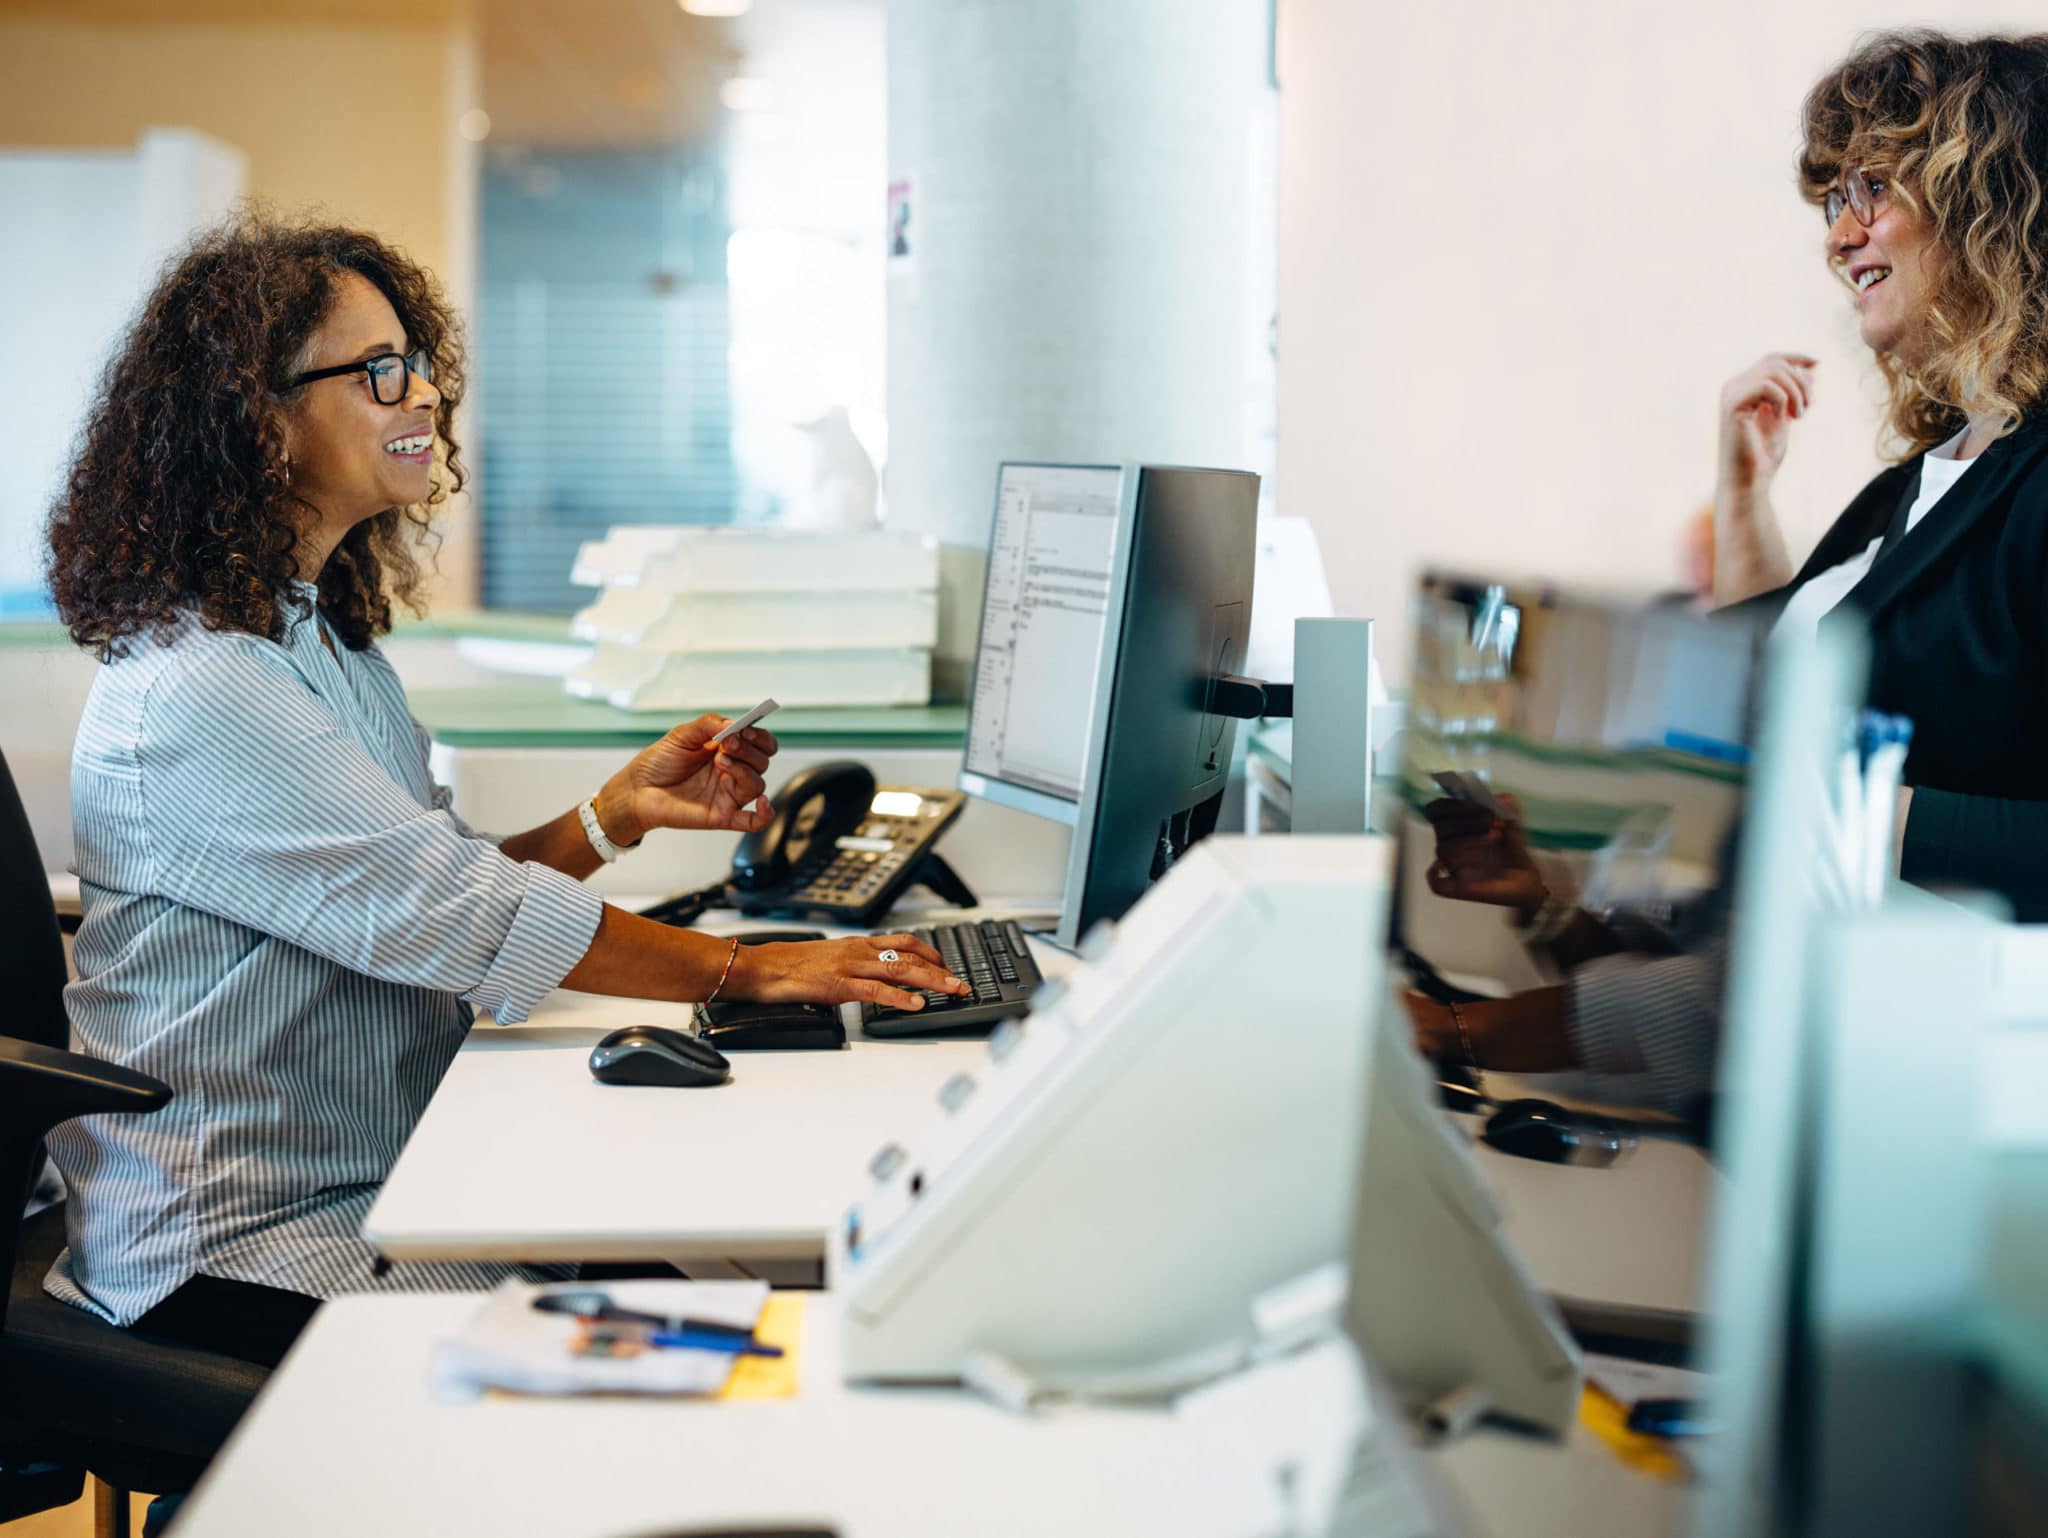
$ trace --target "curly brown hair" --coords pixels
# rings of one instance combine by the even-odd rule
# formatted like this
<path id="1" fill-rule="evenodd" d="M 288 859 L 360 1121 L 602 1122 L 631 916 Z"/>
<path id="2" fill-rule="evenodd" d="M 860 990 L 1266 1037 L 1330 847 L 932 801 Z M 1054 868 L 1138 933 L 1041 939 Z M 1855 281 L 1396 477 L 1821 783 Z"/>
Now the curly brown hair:
<path id="1" fill-rule="evenodd" d="M 168 267 L 102 376 L 77 455 L 49 523 L 49 575 L 55 603 L 74 640 L 106 660 L 121 655 L 129 638 L 148 633 L 165 645 L 181 610 L 195 611 L 206 628 L 283 638 L 287 607 L 302 616 L 310 606 L 293 592 L 295 547 L 316 511 L 290 491 L 284 422 L 292 410 L 292 382 L 347 273 L 360 274 L 388 299 L 412 346 L 428 351 L 441 401 L 433 421 L 444 449 L 423 504 L 387 509 L 349 530 L 318 576 L 318 608 L 347 646 L 358 651 L 389 630 L 393 597 L 420 614 L 415 547 L 428 532 L 432 508 L 465 483 L 452 421 L 466 381 L 460 324 L 433 277 L 394 248 L 360 229 L 285 220 L 252 207 L 202 236 Z"/>
<path id="2" fill-rule="evenodd" d="M 1861 167 L 1888 174 L 1891 195 L 1928 222 L 1942 263 L 1929 315 L 1930 355 L 1910 367 L 1885 354 L 1878 360 L 1889 390 L 1888 429 L 1913 452 L 1934 447 L 1960 430 L 1973 414 L 2003 417 L 2008 430 L 2039 407 L 2048 388 L 2048 34 L 1962 38 L 1926 29 L 1873 34 L 1813 87 L 1805 102 L 1798 172 L 1804 195 L 1818 206 L 1846 169 Z"/>

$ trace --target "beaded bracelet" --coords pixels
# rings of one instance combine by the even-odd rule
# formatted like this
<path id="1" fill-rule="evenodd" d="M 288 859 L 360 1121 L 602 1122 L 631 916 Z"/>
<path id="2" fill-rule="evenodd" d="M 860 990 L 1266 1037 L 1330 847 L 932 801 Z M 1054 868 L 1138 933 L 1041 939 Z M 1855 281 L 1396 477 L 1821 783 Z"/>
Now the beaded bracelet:
<path id="1" fill-rule="evenodd" d="M 1477 1081 L 1484 1072 L 1476 1058 L 1468 1028 L 1456 1002 L 1449 1002 L 1447 1007 L 1457 1033 L 1466 1062 L 1473 1072 Z"/>
<path id="2" fill-rule="evenodd" d="M 725 965 L 717 984 L 705 1001 L 706 1004 L 715 1001 L 730 975 L 740 943 L 739 937 L 734 936 Z"/>

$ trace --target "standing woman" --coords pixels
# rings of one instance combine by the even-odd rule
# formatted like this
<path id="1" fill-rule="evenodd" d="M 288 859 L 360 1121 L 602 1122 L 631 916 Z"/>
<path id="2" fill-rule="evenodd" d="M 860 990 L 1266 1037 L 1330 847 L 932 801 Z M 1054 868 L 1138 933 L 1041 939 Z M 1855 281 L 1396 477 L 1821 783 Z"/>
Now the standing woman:
<path id="1" fill-rule="evenodd" d="M 67 1005 L 78 1050 L 164 1079 L 176 1097 L 154 1117 L 90 1117 L 59 1128 L 50 1147 L 68 1185 L 68 1248 L 46 1280 L 50 1292 L 107 1320 L 273 1362 L 324 1296 L 376 1287 L 488 1286 L 507 1267 L 402 1265 L 380 1275 L 359 1224 L 479 1007 L 515 1023 L 556 986 L 655 999 L 872 1000 L 917 1008 L 917 987 L 964 991 L 929 948 L 905 935 L 759 947 L 667 927 L 605 905 L 579 881 L 655 827 L 751 830 L 767 821 L 762 775 L 777 744 L 758 728 L 713 745 L 718 715 L 676 727 L 575 808 L 540 827 L 496 841 L 462 824 L 428 771 L 427 741 L 376 641 L 419 582 L 410 542 L 462 474 L 453 425 L 464 361 L 454 318 L 429 275 L 370 234 L 250 218 L 204 238 L 166 273 L 109 368 L 50 530 L 52 591 L 75 640 L 103 659 L 74 748 L 72 793 L 84 914 Z"/>
<path id="2" fill-rule="evenodd" d="M 1773 354 L 1730 382 L 1722 396 L 1715 597 L 1775 610 L 1778 627 L 1809 633 L 1839 604 L 1859 609 L 1871 628 L 1870 704 L 1912 718 L 1916 728 L 1899 808 L 1903 877 L 1919 884 L 1962 884 L 2002 892 L 2023 921 L 2048 921 L 2048 267 L 2048 35 L 1965 39 L 1927 31 L 1873 36 L 1816 85 L 1806 99 L 1799 171 L 1805 195 L 1827 218 L 1827 250 L 1890 392 L 1887 427 L 1910 456 L 1879 475 L 1848 506 L 1795 575 L 1786 559 L 1769 493 L 1791 429 L 1810 401 L 1815 363 L 1799 354 Z"/>
<path id="3" fill-rule="evenodd" d="M 1891 393 L 1888 426 L 1910 455 L 1872 480 L 1794 574 L 1769 497 L 1794 421 L 1810 403 L 1816 362 L 1800 353 L 1773 353 L 1728 383 L 1722 397 L 1713 594 L 1724 605 L 1746 601 L 1808 636 L 1838 604 L 1861 609 L 1871 630 L 1871 704 L 1916 722 L 1901 806 L 1904 877 L 1922 884 L 1960 883 L 2005 893 L 2023 921 L 2048 921 L 2048 36 L 1969 39 L 1913 31 L 1872 36 L 1814 86 L 1806 99 L 1799 171 L 1805 195 L 1827 218 L 1826 249 Z M 1687 957 L 1556 954 L 1565 983 L 1452 1011 L 1414 994 L 1406 1002 L 1425 1053 L 1518 1071 L 1650 1072 L 1673 1105 L 1711 1087 L 1720 1028 L 1720 933 L 1709 972 Z M 1430 886 L 1441 895 L 1535 913 L 1554 898 L 1515 825 L 1444 804 Z"/>

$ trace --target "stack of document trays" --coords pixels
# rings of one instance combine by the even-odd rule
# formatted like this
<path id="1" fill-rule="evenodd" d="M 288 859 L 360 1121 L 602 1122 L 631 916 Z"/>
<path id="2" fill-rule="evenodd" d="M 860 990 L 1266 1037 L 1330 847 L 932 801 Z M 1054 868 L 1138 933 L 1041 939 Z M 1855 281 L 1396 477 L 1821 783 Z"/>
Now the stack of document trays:
<path id="1" fill-rule="evenodd" d="M 582 545 L 571 576 L 574 583 L 603 589 L 597 600 L 574 616 L 573 634 L 595 644 L 591 657 L 565 677 L 567 692 L 627 709 L 672 712 L 746 706 L 767 695 L 790 707 L 927 704 L 938 619 L 938 547 L 933 537 L 876 530 L 834 531 L 616 525 L 603 539 Z"/>

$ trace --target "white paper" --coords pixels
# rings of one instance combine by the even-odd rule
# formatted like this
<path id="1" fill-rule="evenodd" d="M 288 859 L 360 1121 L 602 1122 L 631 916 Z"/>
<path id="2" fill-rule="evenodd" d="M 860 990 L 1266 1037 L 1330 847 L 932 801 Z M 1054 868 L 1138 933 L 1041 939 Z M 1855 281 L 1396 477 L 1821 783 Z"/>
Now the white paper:
<path id="1" fill-rule="evenodd" d="M 541 1395 L 608 1393 L 708 1395 L 721 1391 L 739 1359 L 736 1353 L 663 1347 L 624 1357 L 577 1356 L 569 1349 L 584 1325 L 577 1317 L 535 1310 L 532 1300 L 547 1292 L 602 1290 L 620 1308 L 673 1317 L 691 1317 L 753 1329 L 769 1296 L 767 1283 L 755 1281 L 707 1282 L 648 1280 L 539 1285 L 509 1279 L 490 1294 L 457 1336 L 437 1342 L 430 1358 L 430 1381 L 438 1397 L 470 1399 L 489 1389 Z"/>
<path id="2" fill-rule="evenodd" d="M 1709 1380 L 1704 1374 L 1686 1369 L 1597 1354 L 1587 1354 L 1584 1360 L 1586 1376 L 1626 1410 L 1643 1400 L 1664 1399 L 1703 1400 L 1708 1394 Z"/>

